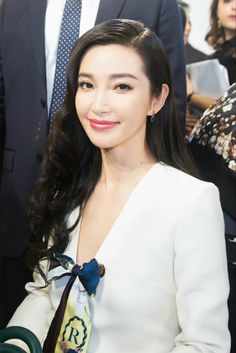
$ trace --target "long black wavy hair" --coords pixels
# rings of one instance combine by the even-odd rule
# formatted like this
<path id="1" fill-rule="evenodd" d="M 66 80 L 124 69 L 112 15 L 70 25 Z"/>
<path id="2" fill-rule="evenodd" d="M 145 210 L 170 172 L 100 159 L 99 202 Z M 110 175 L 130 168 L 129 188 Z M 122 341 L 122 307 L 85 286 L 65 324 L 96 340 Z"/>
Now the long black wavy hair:
<path id="1" fill-rule="evenodd" d="M 115 19 L 107 21 L 96 26 L 83 35 L 76 44 L 70 58 L 67 75 L 67 94 L 62 108 L 54 120 L 53 126 L 47 142 L 39 180 L 32 188 L 30 195 L 31 206 L 29 212 L 30 222 L 33 235 L 33 241 L 31 245 L 30 260 L 31 265 L 39 268 L 39 260 L 45 257 L 49 259 L 53 251 L 63 252 L 67 246 L 70 232 L 77 224 L 79 220 L 68 229 L 67 219 L 72 210 L 79 206 L 81 215 L 83 208 L 93 191 L 101 173 L 102 162 L 100 149 L 92 144 L 85 133 L 78 118 L 75 107 L 75 100 L 78 84 L 78 76 L 81 62 L 86 52 L 95 45 L 102 45 L 117 44 L 132 48 L 138 53 L 143 61 L 145 73 L 150 81 L 151 85 L 151 95 L 160 95 L 164 83 L 169 86 L 169 94 L 165 104 L 153 123 L 147 118 L 146 135 L 146 142 L 156 160 L 177 168 L 190 174 L 195 174 L 194 168 L 187 152 L 184 140 L 180 131 L 175 107 L 170 70 L 166 53 L 161 42 L 155 34 L 141 23 L 136 21 Z"/>

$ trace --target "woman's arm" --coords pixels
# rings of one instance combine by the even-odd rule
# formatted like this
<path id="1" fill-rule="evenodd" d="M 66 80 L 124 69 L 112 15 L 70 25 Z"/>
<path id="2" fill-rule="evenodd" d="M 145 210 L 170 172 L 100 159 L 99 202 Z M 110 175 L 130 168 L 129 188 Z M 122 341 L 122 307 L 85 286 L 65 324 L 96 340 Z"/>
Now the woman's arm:
<path id="1" fill-rule="evenodd" d="M 188 102 L 192 104 L 198 108 L 204 111 L 205 110 L 211 106 L 215 101 L 214 99 L 209 97 L 198 94 L 199 93 L 192 92 L 191 95 L 187 96 L 189 97 Z"/>
<path id="2" fill-rule="evenodd" d="M 196 92 L 194 92 L 191 81 L 188 75 L 186 75 L 186 79 L 187 95 L 187 99 L 188 103 L 192 103 L 191 104 L 199 109 L 204 111 L 205 110 L 212 105 L 215 101 L 213 98 L 199 94 Z"/>
<path id="3" fill-rule="evenodd" d="M 199 196 L 192 201 L 187 207 L 179 224 L 175 239 L 175 264 L 174 268 L 177 291 L 176 301 L 180 328 L 182 332 L 176 337 L 176 346 L 170 353 L 229 353 L 230 347 L 230 337 L 228 329 L 228 320 L 227 301 L 229 290 L 225 244 L 224 235 L 224 224 L 219 199 L 219 194 L 217 189 L 213 184 L 205 183 L 205 185 L 199 193 Z"/>
<path id="4" fill-rule="evenodd" d="M 21 326 L 27 328 L 33 332 L 37 336 L 42 346 L 44 341 L 52 319 L 54 314 L 49 296 L 49 286 L 45 286 L 45 282 L 42 277 L 39 273 L 34 272 L 34 282 L 26 283 L 26 289 L 28 292 L 27 296 L 17 309 L 10 321 L 8 326 Z M 12 340 L 8 342 L 21 347 L 27 351 L 25 344 L 18 340 Z M 41 267 L 45 274 L 47 271 L 48 261 L 41 261 Z"/>

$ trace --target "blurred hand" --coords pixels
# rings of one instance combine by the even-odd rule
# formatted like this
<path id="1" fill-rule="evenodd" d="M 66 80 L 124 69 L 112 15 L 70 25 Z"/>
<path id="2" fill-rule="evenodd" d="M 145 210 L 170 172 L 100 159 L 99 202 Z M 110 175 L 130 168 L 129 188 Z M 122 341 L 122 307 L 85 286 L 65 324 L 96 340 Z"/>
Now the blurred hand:
<path id="1" fill-rule="evenodd" d="M 186 120 L 185 124 L 186 134 L 189 135 L 189 134 L 192 130 L 198 120 L 198 117 L 192 114 L 189 110 L 188 108 L 186 115 Z"/>

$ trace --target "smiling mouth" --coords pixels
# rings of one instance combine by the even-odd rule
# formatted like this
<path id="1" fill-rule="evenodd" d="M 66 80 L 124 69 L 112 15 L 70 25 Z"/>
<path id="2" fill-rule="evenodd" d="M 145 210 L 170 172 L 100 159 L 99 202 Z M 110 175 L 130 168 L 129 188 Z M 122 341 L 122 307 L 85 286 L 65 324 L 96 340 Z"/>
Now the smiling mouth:
<path id="1" fill-rule="evenodd" d="M 111 121 L 105 120 L 101 120 L 89 119 L 90 125 L 92 127 L 95 129 L 100 130 L 104 130 L 111 129 L 119 124 L 118 122 Z"/>

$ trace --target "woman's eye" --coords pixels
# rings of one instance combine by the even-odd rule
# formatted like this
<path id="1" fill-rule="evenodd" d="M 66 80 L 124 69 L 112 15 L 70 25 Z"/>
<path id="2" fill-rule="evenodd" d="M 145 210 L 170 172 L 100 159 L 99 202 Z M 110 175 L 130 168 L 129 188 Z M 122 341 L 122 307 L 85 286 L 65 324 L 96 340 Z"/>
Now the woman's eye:
<path id="1" fill-rule="evenodd" d="M 78 85 L 79 88 L 84 89 L 89 89 L 93 88 L 93 85 L 91 83 L 87 82 L 79 82 Z"/>
<path id="2" fill-rule="evenodd" d="M 120 91 L 127 91 L 131 89 L 131 87 L 129 85 L 125 84 L 120 84 L 116 85 L 115 89 L 119 90 Z"/>

